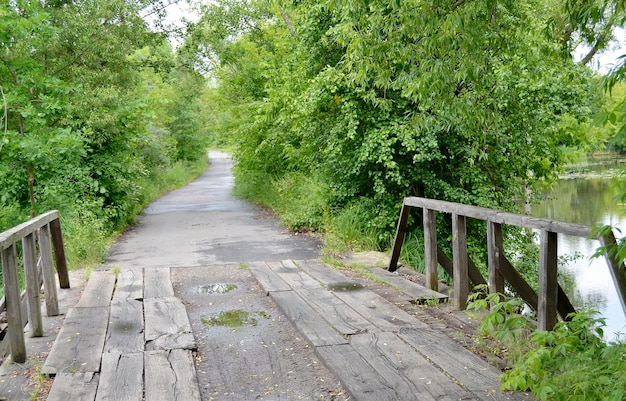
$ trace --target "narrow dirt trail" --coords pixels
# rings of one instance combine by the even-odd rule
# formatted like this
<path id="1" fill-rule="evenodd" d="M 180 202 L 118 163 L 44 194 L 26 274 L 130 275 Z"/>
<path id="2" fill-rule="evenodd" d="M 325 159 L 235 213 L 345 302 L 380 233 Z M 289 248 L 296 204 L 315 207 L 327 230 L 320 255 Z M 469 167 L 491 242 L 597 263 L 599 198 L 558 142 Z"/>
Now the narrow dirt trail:
<path id="1" fill-rule="evenodd" d="M 278 224 L 277 220 L 260 208 L 232 197 L 231 192 L 233 181 L 230 171 L 232 162 L 227 154 L 210 151 L 211 166 L 202 176 L 185 187 L 167 194 L 147 207 L 135 226 L 127 232 L 112 246 L 104 268 L 121 267 L 170 267 L 172 280 L 176 294 L 185 304 L 198 346 L 196 368 L 203 400 L 345 400 L 349 399 L 336 377 L 319 361 L 312 348 L 261 289 L 247 268 L 248 263 L 255 261 L 278 261 L 286 259 L 310 259 L 318 256 L 320 242 L 312 238 L 293 235 Z"/>

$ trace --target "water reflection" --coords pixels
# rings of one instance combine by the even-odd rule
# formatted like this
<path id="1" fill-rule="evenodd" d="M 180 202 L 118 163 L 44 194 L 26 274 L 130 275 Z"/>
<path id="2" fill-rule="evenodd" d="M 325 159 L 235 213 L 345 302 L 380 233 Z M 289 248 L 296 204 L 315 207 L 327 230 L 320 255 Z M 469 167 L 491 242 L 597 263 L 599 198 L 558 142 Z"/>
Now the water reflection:
<path id="1" fill-rule="evenodd" d="M 620 192 L 616 185 L 616 179 L 606 177 L 612 175 L 615 165 L 600 164 L 602 165 L 587 165 L 576 170 L 566 179 L 561 179 L 542 204 L 534 207 L 532 212 L 534 216 L 587 225 L 607 224 L 626 229 L 626 218 L 623 211 L 624 207 L 619 205 L 618 199 Z M 559 235 L 558 250 L 559 255 L 572 255 L 579 252 L 580 256 L 560 266 L 560 273 L 565 275 L 566 291 L 575 307 L 587 307 L 598 310 L 606 320 L 605 334 L 608 340 L 615 338 L 617 332 L 626 333 L 626 319 L 609 270 L 604 258 L 590 259 L 600 245 L 598 241 L 582 238 Z"/>

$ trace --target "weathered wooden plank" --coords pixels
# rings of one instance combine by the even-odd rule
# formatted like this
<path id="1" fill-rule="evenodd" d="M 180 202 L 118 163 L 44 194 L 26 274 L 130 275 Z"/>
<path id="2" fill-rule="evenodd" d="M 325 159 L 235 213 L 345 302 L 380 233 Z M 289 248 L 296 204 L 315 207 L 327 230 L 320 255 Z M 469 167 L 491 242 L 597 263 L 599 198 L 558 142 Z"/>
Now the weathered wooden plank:
<path id="1" fill-rule="evenodd" d="M 77 372 L 73 373 L 63 372 L 58 374 L 55 378 L 46 401 L 94 401 L 98 385 L 98 376 L 91 372 L 83 373 Z"/>
<path id="2" fill-rule="evenodd" d="M 504 293 L 504 278 L 500 271 L 501 262 L 501 257 L 504 251 L 503 244 L 502 225 L 488 220 L 487 225 L 488 264 L 489 276 L 489 289 L 490 293 Z"/>
<path id="3" fill-rule="evenodd" d="M 513 288 L 516 292 L 525 302 L 530 308 L 536 311 L 538 303 L 538 298 L 537 294 L 524 279 L 505 256 L 501 254 L 500 267 L 500 272 Z"/>
<path id="4" fill-rule="evenodd" d="M 191 351 L 176 349 L 175 350 L 159 351 L 150 351 L 144 353 L 145 376 L 145 399 L 152 401 L 190 401 L 201 400 L 198 382 L 195 369 L 193 362 Z"/>
<path id="5" fill-rule="evenodd" d="M 537 321 L 539 330 L 552 330 L 557 321 L 558 284 L 557 271 L 558 266 L 557 253 L 557 234 L 553 232 L 541 231 L 540 238 L 540 255 L 539 276 Z"/>
<path id="6" fill-rule="evenodd" d="M 32 233 L 22 238 L 22 248 L 24 267 L 24 274 L 26 285 L 26 294 L 29 316 L 28 320 L 30 325 L 32 337 L 39 337 L 43 336 L 43 325 L 40 302 L 40 289 L 41 285 L 37 268 L 36 255 L 35 237 Z"/>
<path id="7" fill-rule="evenodd" d="M 344 345 L 325 346 L 316 348 L 316 353 L 327 367 L 338 377 L 343 386 L 349 393 L 352 399 L 360 401 L 397 401 L 398 399 L 392 384 L 387 381 L 370 366 L 368 362 L 361 357 L 349 343 Z"/>
<path id="8" fill-rule="evenodd" d="M 144 351 L 144 325 L 143 304 L 140 300 L 130 299 L 114 299 L 111 303 L 108 328 L 105 342 L 104 351 L 109 353 L 113 352 L 118 353 L 131 353 Z"/>
<path id="9" fill-rule="evenodd" d="M 321 287 L 325 284 L 316 279 L 302 270 L 301 268 L 297 267 L 296 263 L 292 261 L 284 261 L 279 263 L 273 262 L 268 263 L 269 267 L 291 288 L 314 288 Z"/>
<path id="10" fill-rule="evenodd" d="M 609 233 L 600 239 L 601 244 L 606 248 L 606 257 L 609 269 L 614 282 L 620 303 L 625 314 L 626 314 L 626 269 L 623 262 L 620 262 L 613 250 L 616 245 L 616 239 L 612 229 Z"/>
<path id="11" fill-rule="evenodd" d="M 410 328 L 404 328 L 399 331 L 398 336 L 455 380 L 482 400 L 505 399 L 504 396 L 512 397 L 508 399 L 531 400 L 524 393 L 506 393 L 502 394 L 499 390 L 500 385 L 499 378 L 499 371 L 466 349 L 444 334 L 422 329 Z M 494 398 L 495 393 L 498 397 Z"/>
<path id="12" fill-rule="evenodd" d="M 78 372 L 82 373 L 99 372 L 101 359 L 109 317 L 109 306 L 104 307 L 82 307 L 69 309 L 62 327 L 41 370 L 43 374 L 53 375 L 63 372 Z"/>
<path id="13" fill-rule="evenodd" d="M 374 370 L 383 377 L 386 382 L 390 384 L 396 393 L 399 400 L 440 401 L 454 401 L 474 398 L 471 393 L 454 382 L 440 370 L 428 361 L 394 334 L 385 332 L 355 335 L 351 337 L 351 345 Z"/>
<path id="14" fill-rule="evenodd" d="M 463 215 L 467 217 L 483 220 L 489 220 L 501 224 L 505 224 L 542 230 L 581 237 L 589 237 L 592 233 L 591 227 L 578 224 L 562 222 L 541 218 L 537 218 L 524 215 L 519 215 L 486 208 L 444 201 L 417 197 L 408 197 L 404 199 L 404 205 L 415 207 L 425 208 L 447 213 Z"/>
<path id="15" fill-rule="evenodd" d="M 317 287 L 311 288 L 294 288 L 294 291 L 325 319 L 331 327 L 343 335 L 350 335 L 367 331 L 371 328 L 371 324 L 361 315 L 338 298 L 331 292 L 324 287 Z"/>
<path id="16" fill-rule="evenodd" d="M 391 272 L 378 268 L 369 268 L 367 271 L 377 277 L 385 281 L 394 287 L 398 289 L 408 296 L 412 302 L 422 303 L 429 300 L 436 300 L 439 302 L 443 302 L 447 300 L 448 296 L 422 286 L 418 284 L 403 278 Z"/>
<path id="17" fill-rule="evenodd" d="M 1 250 L 2 269 L 6 304 L 6 314 L 9 325 L 8 330 L 9 341 L 12 361 L 18 363 L 22 363 L 26 361 L 26 354 L 24 334 L 24 325 L 22 317 L 22 309 L 19 286 L 19 279 L 17 269 L 15 245 L 12 245 Z"/>
<path id="18" fill-rule="evenodd" d="M 165 297 L 173 297 L 174 293 L 170 275 L 170 268 L 152 268 L 144 268 L 144 298 Z"/>
<path id="19" fill-rule="evenodd" d="M 426 327 L 426 325 L 414 318 L 404 311 L 393 305 L 383 298 L 369 290 L 365 289 L 357 291 L 336 291 L 332 293 L 361 315 L 375 326 L 379 330 L 388 331 L 394 331 L 406 325 L 414 325 L 420 327 Z M 314 260 L 298 261 L 298 264 L 307 272 L 323 283 L 330 284 L 340 282 L 344 282 L 348 279 L 339 272 L 324 264 Z"/>
<path id="20" fill-rule="evenodd" d="M 173 349 L 186 349 L 193 350 L 197 349 L 197 345 L 194 339 L 192 329 L 184 306 L 178 298 L 172 297 L 164 297 L 160 298 L 144 298 L 145 336 L 146 350 Z"/>
<path id="21" fill-rule="evenodd" d="M 98 388 L 95 401 L 143 401 L 143 387 L 144 357 L 143 352 L 122 354 L 116 353 L 104 353 L 102 359 L 102 364 Z"/>
<path id="22" fill-rule="evenodd" d="M 125 268 L 120 270 L 117 276 L 117 281 L 115 291 L 113 295 L 113 300 L 132 299 L 140 300 L 143 299 L 143 268 Z"/>
<path id="23" fill-rule="evenodd" d="M 454 274 L 452 261 L 444 251 L 437 244 L 437 260 L 438 262 L 450 277 L 454 278 Z"/>
<path id="24" fill-rule="evenodd" d="M 295 262 L 302 267 L 302 269 L 312 276 L 320 282 L 327 285 L 331 283 L 342 282 L 348 281 L 347 280 L 346 276 L 329 266 L 316 260 L 300 260 Z"/>
<path id="25" fill-rule="evenodd" d="M 453 253 L 454 289 L 454 307 L 458 310 L 465 310 L 467 305 L 467 301 L 469 293 L 468 274 L 467 234 L 466 229 L 466 217 L 458 214 L 453 214 L 452 219 Z"/>
<path id="26" fill-rule="evenodd" d="M 249 269 L 255 278 L 268 296 L 270 292 L 281 291 L 287 291 L 291 289 L 287 283 L 277 274 L 272 270 L 269 267 L 265 262 L 254 262 L 249 264 Z"/>
<path id="27" fill-rule="evenodd" d="M 433 210 L 427 209 L 423 211 L 424 249 L 425 247 L 424 256 L 425 271 L 427 287 L 434 291 L 438 291 L 439 282 L 438 282 L 437 261 L 437 247 L 436 224 L 435 211 Z"/>
<path id="28" fill-rule="evenodd" d="M 58 298 L 56 287 L 56 281 L 54 271 L 54 266 L 52 258 L 52 251 L 50 239 L 50 230 L 48 225 L 43 225 L 39 231 L 39 247 L 42 266 L 43 283 L 45 300 L 46 306 L 47 316 L 55 316 L 59 315 Z"/>
<path id="29" fill-rule="evenodd" d="M 558 289 L 557 304 L 557 308 L 558 312 L 562 319 L 568 321 L 572 319 L 571 313 L 575 313 L 576 311 L 570 300 L 561 286 L 557 284 Z M 625 314 L 626 312 L 626 303 L 623 306 Z M 625 278 L 626 280 L 626 273 Z"/>
<path id="30" fill-rule="evenodd" d="M 359 290 L 361 291 L 337 292 L 333 293 L 343 301 L 359 313 L 381 331 L 395 331 L 402 327 L 409 325 L 421 327 L 426 327 L 425 323 L 419 321 L 401 309 L 391 304 L 383 298 L 369 290 Z"/>
<path id="31" fill-rule="evenodd" d="M 405 238 L 409 214 L 410 212 L 410 207 L 403 205 L 400 212 L 398 223 L 394 240 L 390 262 L 389 267 L 388 266 L 389 271 L 395 271 L 397 268 L 402 246 Z"/>
<path id="32" fill-rule="evenodd" d="M 10 353 L 10 348 L 8 330 L 8 323 L 0 324 L 0 335 L 6 334 L 3 340 L 4 341 L 0 341 L 0 359 L 6 358 Z M 21 305 L 20 309 L 22 318 L 22 322 L 28 322 L 28 315 L 27 313 L 28 309 L 27 300 L 23 296 L 20 305 Z M 6 310 L 6 301 L 4 295 L 0 300 L 0 310 Z M 41 278 L 40 281 L 41 284 Z"/>
<path id="33" fill-rule="evenodd" d="M 89 308 L 96 307 L 105 307 L 110 305 L 111 300 L 115 284 L 115 276 L 112 272 L 104 271 L 92 271 L 77 306 Z"/>
<path id="34" fill-rule="evenodd" d="M 59 281 L 60 288 L 70 288 L 70 284 L 66 260 L 64 248 L 63 236 L 62 233 L 60 219 L 58 218 L 50 221 L 51 238 L 52 242 Z"/>
<path id="35" fill-rule="evenodd" d="M 295 325 L 304 336 L 315 346 L 344 344 L 348 341 L 337 331 L 332 328 L 327 321 L 298 295 L 292 291 L 282 291 L 280 292 L 271 292 L 270 296 L 282 311 Z"/>
<path id="36" fill-rule="evenodd" d="M 283 273 L 292 273 L 294 269 L 299 269 L 299 268 L 294 261 L 290 261 L 290 263 L 285 264 L 286 261 L 268 261 L 270 262 L 265 262 L 269 268 L 273 271 L 278 274 Z"/>
<path id="37" fill-rule="evenodd" d="M 480 285 L 482 284 L 486 285 L 487 283 L 482 275 L 471 258 L 468 256 L 467 260 L 468 264 L 468 272 L 469 278 L 473 285 L 474 286 Z M 442 267 L 450 276 L 450 277 L 454 278 L 453 264 L 452 261 L 438 245 L 437 248 L 437 260 Z"/>
<path id="38" fill-rule="evenodd" d="M 29 220 L 29 221 L 23 223 L 10 229 L 0 233 L 0 250 L 5 249 L 17 242 L 27 235 L 33 233 L 41 227 L 47 225 L 53 220 L 59 218 L 59 212 L 55 210 L 45 213 Z"/>

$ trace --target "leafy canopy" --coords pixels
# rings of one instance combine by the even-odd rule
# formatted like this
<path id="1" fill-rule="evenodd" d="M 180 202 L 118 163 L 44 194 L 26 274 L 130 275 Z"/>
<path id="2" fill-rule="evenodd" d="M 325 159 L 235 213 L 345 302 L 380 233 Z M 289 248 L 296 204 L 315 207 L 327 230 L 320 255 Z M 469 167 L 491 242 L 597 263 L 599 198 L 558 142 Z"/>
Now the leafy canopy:
<path id="1" fill-rule="evenodd" d="M 588 71 L 563 51 L 563 33 L 548 29 L 557 16 L 566 13 L 551 2 L 538 0 L 506 1 L 489 0 L 446 2 L 422 0 L 394 1 L 327 0 L 322 2 L 302 1 L 287 3 L 221 1 L 207 8 L 188 45 L 200 55 L 211 54 L 220 98 L 230 111 L 228 122 L 218 127 L 237 139 L 237 170 L 240 177 L 261 173 L 276 178 L 295 171 L 314 177 L 329 187 L 327 203 L 333 207 L 364 201 L 371 214 L 368 225 L 382 231 L 381 242 L 392 232 L 400 200 L 409 194 L 509 209 L 525 197 L 524 190 L 551 178 L 563 159 L 562 146 L 574 146 L 585 140 L 583 128 L 593 107 L 593 89 Z"/>

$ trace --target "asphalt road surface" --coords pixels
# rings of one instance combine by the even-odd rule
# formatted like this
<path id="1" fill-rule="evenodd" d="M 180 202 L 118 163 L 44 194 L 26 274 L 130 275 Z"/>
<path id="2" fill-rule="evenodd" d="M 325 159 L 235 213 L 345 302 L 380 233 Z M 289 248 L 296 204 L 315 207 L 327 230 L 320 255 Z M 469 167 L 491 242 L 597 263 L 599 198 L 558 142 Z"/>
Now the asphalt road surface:
<path id="1" fill-rule="evenodd" d="M 119 267 L 169 267 L 176 294 L 185 304 L 199 348 L 195 358 L 202 400 L 345 400 L 349 398 L 334 375 L 325 368 L 314 353 L 312 348 L 261 289 L 247 268 L 249 262 L 317 258 L 321 243 L 314 238 L 293 234 L 281 227 L 272 215 L 258 207 L 232 197 L 233 178 L 230 172 L 232 163 L 228 155 L 220 152 L 209 152 L 211 166 L 203 175 L 185 187 L 167 194 L 147 207 L 134 227 L 121 236 L 111 248 L 104 268 Z"/>
<path id="2" fill-rule="evenodd" d="M 277 261 L 287 259 L 310 259 L 318 256 L 320 242 L 310 237 L 293 234 L 278 225 L 277 220 L 264 210 L 247 202 L 235 199 L 231 195 L 233 180 L 231 172 L 232 162 L 228 154 L 217 152 L 209 152 L 211 166 L 203 175 L 185 187 L 167 194 L 148 206 L 138 220 L 137 224 L 120 238 L 111 248 L 107 260 L 108 264 L 123 267 L 152 266 L 186 267 L 230 263 L 243 263 L 253 261 Z"/>

